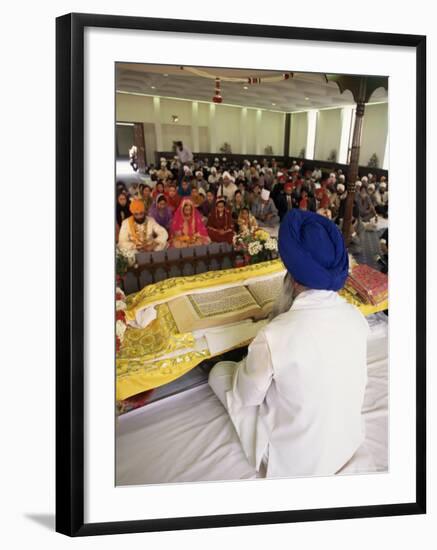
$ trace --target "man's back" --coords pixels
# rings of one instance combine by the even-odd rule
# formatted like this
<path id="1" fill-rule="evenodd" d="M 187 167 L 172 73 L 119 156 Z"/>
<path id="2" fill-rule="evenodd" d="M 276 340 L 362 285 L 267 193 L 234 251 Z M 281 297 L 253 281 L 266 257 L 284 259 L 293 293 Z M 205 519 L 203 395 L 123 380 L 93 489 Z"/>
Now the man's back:
<path id="1" fill-rule="evenodd" d="M 264 329 L 271 356 L 273 371 L 273 382 L 267 394 L 260 420 L 269 433 L 269 462 L 267 475 L 326 475 L 334 473 L 349 459 L 362 442 L 361 411 L 366 382 L 366 350 L 368 330 L 367 322 L 358 310 L 346 302 L 334 292 L 312 290 L 303 293 L 297 297 L 290 311 L 277 317 Z"/>

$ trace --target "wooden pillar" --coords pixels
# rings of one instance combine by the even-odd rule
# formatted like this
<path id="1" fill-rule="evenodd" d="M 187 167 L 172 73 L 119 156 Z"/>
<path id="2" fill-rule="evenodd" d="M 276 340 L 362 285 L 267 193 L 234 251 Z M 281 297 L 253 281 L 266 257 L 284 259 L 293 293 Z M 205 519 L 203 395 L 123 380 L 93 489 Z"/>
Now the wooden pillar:
<path id="1" fill-rule="evenodd" d="M 325 74 L 326 80 L 336 82 L 342 94 L 346 90 L 350 90 L 357 105 L 356 109 L 354 126 L 349 168 L 348 173 L 348 183 L 347 188 L 348 192 L 342 230 L 346 245 L 349 245 L 351 236 L 351 225 L 354 201 L 355 197 L 355 185 L 358 175 L 359 159 L 362 128 L 365 105 L 369 100 L 372 94 L 377 88 L 382 87 L 388 90 L 388 77 L 377 76 L 342 75 Z"/>
<path id="2" fill-rule="evenodd" d="M 357 103 L 354 127 L 348 174 L 347 194 L 345 212 L 342 230 L 346 245 L 349 246 L 351 235 L 351 227 L 354 201 L 355 199 L 355 183 L 358 177 L 359 158 L 361 141 L 362 127 L 365 108 L 365 102 L 359 102 Z"/>
<path id="3" fill-rule="evenodd" d="M 145 173 L 146 160 L 145 149 L 144 128 L 142 123 L 134 123 L 134 144 L 137 148 L 137 154 L 138 168 L 141 173 Z"/>
<path id="4" fill-rule="evenodd" d="M 291 117 L 291 113 L 286 113 L 285 118 L 284 140 L 284 145 L 283 150 L 284 160 L 288 158 L 289 157 L 290 137 Z"/>

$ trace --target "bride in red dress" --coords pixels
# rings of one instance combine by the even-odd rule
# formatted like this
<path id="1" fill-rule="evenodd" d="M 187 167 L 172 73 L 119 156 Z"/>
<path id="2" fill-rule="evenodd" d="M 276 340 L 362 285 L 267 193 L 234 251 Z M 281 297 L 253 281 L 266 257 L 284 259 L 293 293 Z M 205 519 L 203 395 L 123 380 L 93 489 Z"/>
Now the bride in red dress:
<path id="1" fill-rule="evenodd" d="M 170 241 L 169 246 L 177 248 L 181 248 L 199 245 L 208 244 L 210 240 L 208 233 L 202 221 L 200 214 L 194 206 L 190 198 L 184 198 L 181 202 L 174 215 L 170 230 Z"/>
<path id="2" fill-rule="evenodd" d="M 213 242 L 225 242 L 232 244 L 234 235 L 235 235 L 233 228 L 234 224 L 230 210 L 226 208 L 224 200 L 220 198 L 216 200 L 215 206 L 209 215 L 207 223 L 207 228 L 209 236 Z"/>

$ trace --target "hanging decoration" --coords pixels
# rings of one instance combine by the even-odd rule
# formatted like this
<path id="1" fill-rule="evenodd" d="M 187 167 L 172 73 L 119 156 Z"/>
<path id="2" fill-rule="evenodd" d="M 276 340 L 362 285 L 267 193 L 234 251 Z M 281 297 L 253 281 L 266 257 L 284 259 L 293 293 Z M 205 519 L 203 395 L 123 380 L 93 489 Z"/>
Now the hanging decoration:
<path id="1" fill-rule="evenodd" d="M 221 85 L 220 78 L 216 77 L 215 80 L 215 94 L 212 99 L 213 102 L 216 103 L 222 103 L 223 99 L 221 95 Z"/>
<path id="2" fill-rule="evenodd" d="M 274 75 L 262 77 L 238 77 L 222 76 L 218 77 L 214 74 L 212 74 L 207 71 L 194 67 L 184 66 L 180 66 L 181 70 L 188 72 L 200 77 L 213 79 L 228 82 L 240 83 L 249 84 L 255 84 L 277 82 L 283 81 L 293 77 L 294 73 L 290 72 Z"/>

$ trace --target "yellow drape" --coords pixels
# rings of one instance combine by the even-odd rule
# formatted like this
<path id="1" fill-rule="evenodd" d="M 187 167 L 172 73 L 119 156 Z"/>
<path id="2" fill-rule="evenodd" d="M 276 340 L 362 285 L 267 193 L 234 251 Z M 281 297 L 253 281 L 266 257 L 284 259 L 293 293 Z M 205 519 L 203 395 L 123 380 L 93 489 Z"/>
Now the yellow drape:
<path id="1" fill-rule="evenodd" d="M 146 287 L 140 291 L 127 297 L 127 306 L 126 315 L 128 319 L 133 320 L 137 311 L 156 303 L 157 318 L 144 329 L 127 328 L 124 341 L 116 360 L 117 377 L 116 382 L 116 399 L 121 400 L 139 393 L 168 383 L 178 378 L 206 359 L 212 356 L 208 350 L 194 350 L 195 342 L 192 333 L 180 334 L 165 302 L 187 291 L 210 288 L 220 285 L 238 283 L 249 278 L 275 274 L 285 269 L 280 259 L 238 268 L 234 268 L 221 271 L 214 271 L 186 277 L 171 278 Z M 388 302 L 375 306 L 360 303 L 344 289 L 340 293 L 344 298 L 355 305 L 366 315 L 388 309 Z M 162 359 L 170 354 L 173 356 Z"/>

